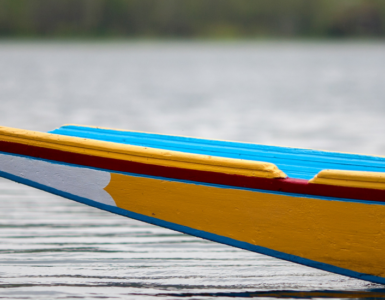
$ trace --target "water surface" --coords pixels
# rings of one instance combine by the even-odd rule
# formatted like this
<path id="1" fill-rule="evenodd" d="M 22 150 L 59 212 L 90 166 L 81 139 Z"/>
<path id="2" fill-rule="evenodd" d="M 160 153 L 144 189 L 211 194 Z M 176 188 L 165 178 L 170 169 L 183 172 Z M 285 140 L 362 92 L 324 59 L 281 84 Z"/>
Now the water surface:
<path id="1" fill-rule="evenodd" d="M 0 47 L 0 125 L 36 130 L 47 131 L 66 123 L 73 123 L 145 131 L 301 147 L 385 155 L 384 123 L 385 117 L 385 43 L 277 43 L 203 43 L 197 42 L 175 43 L 53 43 L 1 42 Z M 0 179 L 0 299 L 59 299 L 74 298 L 97 299 L 101 298 L 124 299 L 218 299 L 259 297 L 264 298 L 385 298 L 383 286 L 344 277 L 202 240 L 111 214 L 5 180 Z"/>

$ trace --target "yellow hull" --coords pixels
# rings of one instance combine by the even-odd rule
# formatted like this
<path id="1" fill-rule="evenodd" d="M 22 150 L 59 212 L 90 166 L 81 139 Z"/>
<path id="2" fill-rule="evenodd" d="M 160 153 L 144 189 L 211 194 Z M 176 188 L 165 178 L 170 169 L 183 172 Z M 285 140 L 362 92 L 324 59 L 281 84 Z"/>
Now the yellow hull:
<path id="1" fill-rule="evenodd" d="M 381 205 L 342 201 L 334 201 L 245 190 L 223 188 L 219 187 L 116 174 L 112 174 L 111 182 L 105 189 L 114 199 L 118 207 L 140 214 L 240 241 L 270 249 L 361 273 L 371 274 L 381 277 L 385 276 L 385 257 L 384 253 L 385 245 L 385 206 Z"/>
<path id="2" fill-rule="evenodd" d="M 210 240 L 344 275 L 385 284 L 385 158 L 299 149 L 206 140 L 77 126 L 71 125 L 57 129 L 51 133 L 43 133 L 0 127 L 0 176 L 56 194 L 101 209 Z"/>

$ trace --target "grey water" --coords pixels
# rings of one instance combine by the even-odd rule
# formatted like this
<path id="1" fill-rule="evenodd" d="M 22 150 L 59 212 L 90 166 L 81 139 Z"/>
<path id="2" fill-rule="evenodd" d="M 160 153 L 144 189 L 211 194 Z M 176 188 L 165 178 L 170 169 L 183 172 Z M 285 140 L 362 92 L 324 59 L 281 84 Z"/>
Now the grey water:
<path id="1" fill-rule="evenodd" d="M 89 42 L 22 42 L 2 41 L 0 45 L 0 125 L 40 131 L 48 131 L 63 124 L 81 124 L 171 134 L 279 145 L 381 155 L 385 156 L 385 42 L 111 42 L 107 43 Z M 192 237 L 108 213 L 0 178 L 0 299 L 101 299 L 174 299 L 291 298 L 376 299 L 385 298 L 385 287 L 321 271 Z"/>

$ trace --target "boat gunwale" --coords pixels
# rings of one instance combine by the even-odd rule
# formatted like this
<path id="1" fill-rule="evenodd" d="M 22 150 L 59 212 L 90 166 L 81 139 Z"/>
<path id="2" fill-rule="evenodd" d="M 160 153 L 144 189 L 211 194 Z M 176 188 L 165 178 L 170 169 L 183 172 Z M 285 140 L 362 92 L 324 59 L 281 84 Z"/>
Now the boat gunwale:
<path id="1" fill-rule="evenodd" d="M 288 177 L 272 163 L 229 158 L 181 152 L 140 146 L 121 144 L 78 137 L 74 137 L 55 134 L 4 127 L 0 127 L 0 140 L 30 145 L 40 146 L 44 148 L 52 148 L 71 152 L 80 153 L 92 152 L 96 156 L 108 157 L 119 156 L 122 160 L 137 161 L 147 161 L 162 165 L 180 165 L 185 168 L 192 169 L 202 169 L 215 170 L 226 173 L 233 174 L 241 174 L 253 177 L 280 178 Z"/>
<path id="2" fill-rule="evenodd" d="M 286 151 L 311 152 L 313 153 L 308 155 L 311 156 L 337 156 L 335 157 L 344 156 L 355 156 L 369 159 L 370 160 L 381 160 L 385 163 L 385 156 L 370 154 L 357 153 L 351 152 L 335 151 L 318 149 L 304 148 L 285 146 L 280 145 L 260 144 L 252 142 L 248 142 L 205 138 L 188 136 L 170 134 L 166 134 L 142 131 L 136 131 L 104 127 L 73 124 L 65 124 L 55 129 L 48 132 L 53 133 L 57 130 L 73 127 L 79 130 L 89 129 L 96 130 L 103 130 L 121 134 L 128 133 L 136 135 L 150 135 L 159 136 L 178 139 L 186 139 L 194 141 L 194 145 L 198 141 L 203 141 L 208 144 L 216 143 L 217 142 L 226 143 L 239 146 L 240 145 L 245 146 L 247 150 L 251 148 L 257 151 L 259 150 L 252 147 L 268 148 L 271 153 L 285 153 Z M 275 148 L 278 151 L 270 151 Z"/>
<path id="3" fill-rule="evenodd" d="M 188 153 L 254 161 L 260 161 L 274 164 L 290 177 L 294 178 L 310 180 L 321 171 L 327 169 L 331 169 L 351 171 L 385 172 L 385 158 L 377 156 L 362 155 L 314 150 L 285 147 L 269 146 L 256 144 L 204 139 L 170 135 L 147 133 L 140 132 L 108 129 L 78 125 L 65 125 L 50 132 L 61 135 L 88 138 L 98 140 L 112 142 L 118 144 L 127 144 Z"/>
<path id="4" fill-rule="evenodd" d="M 385 191 L 381 190 L 373 189 L 316 184 L 310 183 L 306 180 L 290 178 L 280 179 L 276 179 L 256 177 L 250 177 L 238 175 L 196 170 L 139 163 L 111 158 L 92 156 L 86 154 L 74 153 L 22 144 L 0 141 L 0 148 L 5 153 L 17 155 L 28 156 L 32 159 L 37 158 L 94 168 L 109 170 L 113 172 L 119 171 L 144 175 L 154 176 L 200 182 L 226 185 L 232 187 L 241 187 L 258 189 L 262 190 L 279 191 L 298 194 L 314 196 L 322 196 L 338 198 L 348 198 L 366 201 L 376 201 L 383 202 L 385 198 Z"/>

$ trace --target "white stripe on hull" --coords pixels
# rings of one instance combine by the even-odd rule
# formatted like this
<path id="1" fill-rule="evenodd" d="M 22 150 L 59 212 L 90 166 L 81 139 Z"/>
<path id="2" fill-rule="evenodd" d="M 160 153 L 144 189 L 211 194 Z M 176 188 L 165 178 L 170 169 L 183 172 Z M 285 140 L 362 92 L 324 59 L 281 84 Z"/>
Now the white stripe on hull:
<path id="1" fill-rule="evenodd" d="M 92 169 L 75 167 L 56 163 L 54 163 L 7 154 L 0 154 L 0 171 L 28 180 L 65 192 L 81 197 L 101 203 L 114 206 L 116 205 L 113 199 L 104 189 L 109 183 L 111 178 L 111 173 Z"/>

